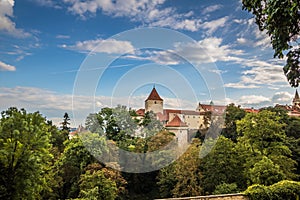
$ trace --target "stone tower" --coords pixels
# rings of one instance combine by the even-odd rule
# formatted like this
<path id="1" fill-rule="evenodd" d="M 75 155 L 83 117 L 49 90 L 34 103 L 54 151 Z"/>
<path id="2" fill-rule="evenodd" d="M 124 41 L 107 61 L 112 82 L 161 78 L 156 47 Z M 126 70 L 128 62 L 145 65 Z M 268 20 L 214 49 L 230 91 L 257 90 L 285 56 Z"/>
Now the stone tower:
<path id="1" fill-rule="evenodd" d="M 293 108 L 299 110 L 300 110 L 300 100 L 299 95 L 297 90 L 296 89 L 295 96 L 293 99 Z"/>
<path id="2" fill-rule="evenodd" d="M 150 94 L 146 100 L 145 101 L 145 112 L 149 111 L 153 111 L 155 113 L 163 113 L 163 100 L 159 95 L 156 90 L 154 86 Z"/>

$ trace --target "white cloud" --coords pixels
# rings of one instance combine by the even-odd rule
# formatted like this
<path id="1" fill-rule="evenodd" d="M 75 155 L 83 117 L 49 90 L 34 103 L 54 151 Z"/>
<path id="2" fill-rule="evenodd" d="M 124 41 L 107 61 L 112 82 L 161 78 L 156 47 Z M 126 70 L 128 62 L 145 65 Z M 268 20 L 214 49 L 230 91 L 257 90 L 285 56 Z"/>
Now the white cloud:
<path id="1" fill-rule="evenodd" d="M 206 38 L 203 40 L 197 41 L 196 43 L 182 44 L 176 44 L 175 48 L 175 52 L 178 52 L 178 54 L 183 56 L 187 58 L 189 60 L 191 60 L 198 63 L 207 63 L 221 61 L 237 61 L 241 60 L 238 56 L 242 55 L 244 52 L 240 50 L 233 49 L 230 45 L 222 45 L 222 38 L 210 37 L 211 38 Z"/>
<path id="2" fill-rule="evenodd" d="M 242 82 L 237 82 L 239 83 L 228 83 L 224 85 L 224 87 L 231 88 L 244 89 L 248 89 L 259 88 L 259 87 L 258 85 L 250 84 L 246 84 Z"/>
<path id="3" fill-rule="evenodd" d="M 274 94 L 272 98 L 273 103 L 276 104 L 290 104 L 292 100 L 293 96 L 293 95 L 288 92 L 278 92 Z"/>
<path id="4" fill-rule="evenodd" d="M 176 65 L 180 64 L 182 60 L 172 51 L 171 50 L 169 50 L 164 51 L 148 51 L 142 52 L 138 51 L 134 52 L 136 54 L 130 54 L 125 56 L 125 58 L 129 59 L 138 60 L 151 61 L 161 65 Z"/>
<path id="5" fill-rule="evenodd" d="M 57 35 L 56 38 L 59 39 L 69 39 L 71 37 L 68 35 Z"/>
<path id="6" fill-rule="evenodd" d="M 5 63 L 0 61 L 0 71 L 15 71 L 16 69 L 16 67 Z"/>
<path id="7" fill-rule="evenodd" d="M 109 39 L 105 40 L 101 39 L 98 39 L 94 40 L 79 41 L 74 45 L 61 45 L 62 48 L 64 48 L 82 52 L 85 53 L 93 52 L 113 54 L 114 53 L 120 53 L 120 54 L 124 53 L 133 52 L 134 51 L 134 47 L 132 45 L 129 41 L 121 41 L 113 39 Z"/>
<path id="8" fill-rule="evenodd" d="M 227 22 L 228 18 L 227 16 L 216 20 L 215 20 L 203 23 L 200 27 L 206 30 L 207 30 L 207 35 L 212 35 L 218 28 L 223 27 L 224 27 L 226 22 Z"/>
<path id="9" fill-rule="evenodd" d="M 286 82 L 286 78 L 283 73 L 282 66 L 277 64 L 273 64 L 270 60 L 269 62 L 258 60 L 250 59 L 252 60 L 244 60 L 247 61 L 243 63 L 243 64 L 248 67 L 252 67 L 250 68 L 252 69 L 246 70 L 242 73 L 243 75 L 241 79 L 247 83 L 260 84 L 273 85 L 273 84 Z"/>
<path id="10" fill-rule="evenodd" d="M 205 8 L 202 12 L 202 14 L 207 14 L 218 10 L 222 8 L 222 5 L 218 4 L 210 6 L 209 6 Z"/>
<path id="11" fill-rule="evenodd" d="M 169 15 L 150 23 L 149 26 L 162 27 L 169 27 L 178 30 L 186 30 L 193 31 L 193 32 L 198 30 L 200 26 L 201 22 L 201 20 L 199 19 L 178 19 L 182 17 L 170 13 L 170 15 Z"/>
<path id="12" fill-rule="evenodd" d="M 10 19 L 14 17 L 13 12 L 14 0 L 1 0 L 0 3 L 0 31 L 2 31 L 15 37 L 19 37 L 21 38 L 30 36 L 30 34 L 25 32 L 21 29 L 17 29 L 16 26 L 16 24 Z"/>
<path id="13" fill-rule="evenodd" d="M 199 29 L 201 20 L 192 17 L 193 13 L 192 12 L 184 13 L 177 13 L 175 8 L 171 7 L 161 8 L 162 4 L 164 4 L 165 0 L 101 0 L 103 1 L 97 0 L 84 1 L 78 0 L 64 0 L 65 4 L 69 4 L 69 11 L 80 16 L 84 19 L 90 15 L 96 15 L 97 11 L 100 10 L 105 14 L 115 17 L 128 17 L 131 21 L 140 22 L 144 25 L 152 26 L 167 27 L 175 29 L 182 30 L 196 31 Z"/>
<path id="14" fill-rule="evenodd" d="M 266 85 L 271 86 L 268 88 L 275 87 L 279 87 L 283 85 L 283 84 L 287 84 L 286 78 L 284 74 L 282 69 L 282 65 L 278 64 L 277 60 L 272 60 L 264 61 L 257 59 L 248 59 L 244 58 L 240 60 L 235 61 L 243 67 L 247 67 L 241 74 L 240 81 L 235 83 L 229 83 L 225 84 L 225 87 L 238 88 L 258 88 L 262 86 L 262 85 Z"/>
<path id="15" fill-rule="evenodd" d="M 240 44 L 244 45 L 245 44 L 249 44 L 250 42 L 245 38 L 239 37 L 241 38 L 237 38 L 237 42 Z"/>
<path id="16" fill-rule="evenodd" d="M 236 101 L 240 104 L 244 106 L 250 106 L 265 105 L 270 103 L 271 101 L 271 99 L 267 97 L 260 95 L 246 95 L 241 97 Z"/>
<path id="17" fill-rule="evenodd" d="M 249 45 L 247 46 L 255 47 L 259 47 L 260 49 L 264 49 L 271 48 L 271 42 L 270 38 L 266 32 L 267 31 L 260 31 L 257 24 L 256 25 L 255 20 L 256 19 L 252 18 L 247 20 L 246 19 L 240 20 L 242 19 L 238 19 L 232 20 L 235 22 L 239 24 L 239 26 L 244 27 L 246 27 L 236 36 L 238 37 L 237 42 L 240 44 Z"/>
<path id="18" fill-rule="evenodd" d="M 35 2 L 39 5 L 41 6 L 52 7 L 58 9 L 62 8 L 61 7 L 61 6 L 57 4 L 59 3 L 52 0 L 32 0 Z"/>

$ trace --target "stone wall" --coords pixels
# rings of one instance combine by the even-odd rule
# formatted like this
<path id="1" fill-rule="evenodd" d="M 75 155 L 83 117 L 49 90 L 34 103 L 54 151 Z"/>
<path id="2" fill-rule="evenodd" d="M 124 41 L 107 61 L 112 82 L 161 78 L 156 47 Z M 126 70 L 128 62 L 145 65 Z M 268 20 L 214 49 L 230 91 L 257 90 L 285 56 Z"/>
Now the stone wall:
<path id="1" fill-rule="evenodd" d="M 189 197 L 177 198 L 161 199 L 159 200 L 248 200 L 248 197 L 242 194 L 226 194 L 222 195 L 213 195 L 205 196 Z"/>

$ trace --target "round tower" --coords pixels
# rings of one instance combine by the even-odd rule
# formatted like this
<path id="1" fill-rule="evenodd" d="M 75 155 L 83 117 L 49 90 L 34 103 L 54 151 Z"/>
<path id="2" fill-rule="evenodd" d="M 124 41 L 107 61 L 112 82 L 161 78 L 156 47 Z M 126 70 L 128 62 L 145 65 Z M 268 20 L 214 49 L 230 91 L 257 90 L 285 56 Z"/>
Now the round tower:
<path id="1" fill-rule="evenodd" d="M 149 111 L 153 111 L 155 113 L 163 113 L 163 100 L 159 95 L 154 86 L 150 94 L 146 100 L 145 101 L 145 112 Z"/>

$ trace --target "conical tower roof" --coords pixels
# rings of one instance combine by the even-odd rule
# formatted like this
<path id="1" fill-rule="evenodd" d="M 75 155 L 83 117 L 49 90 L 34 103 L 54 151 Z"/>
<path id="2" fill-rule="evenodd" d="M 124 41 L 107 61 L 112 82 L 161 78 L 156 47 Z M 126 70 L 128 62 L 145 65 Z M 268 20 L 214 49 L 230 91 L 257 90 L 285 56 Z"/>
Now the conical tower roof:
<path id="1" fill-rule="evenodd" d="M 293 102 L 299 102 L 300 100 L 299 95 L 297 90 L 296 88 L 295 96 L 293 100 Z"/>
<path id="2" fill-rule="evenodd" d="M 149 100 L 159 100 L 163 101 L 163 100 L 159 95 L 154 86 L 150 94 L 146 100 L 146 101 Z"/>

